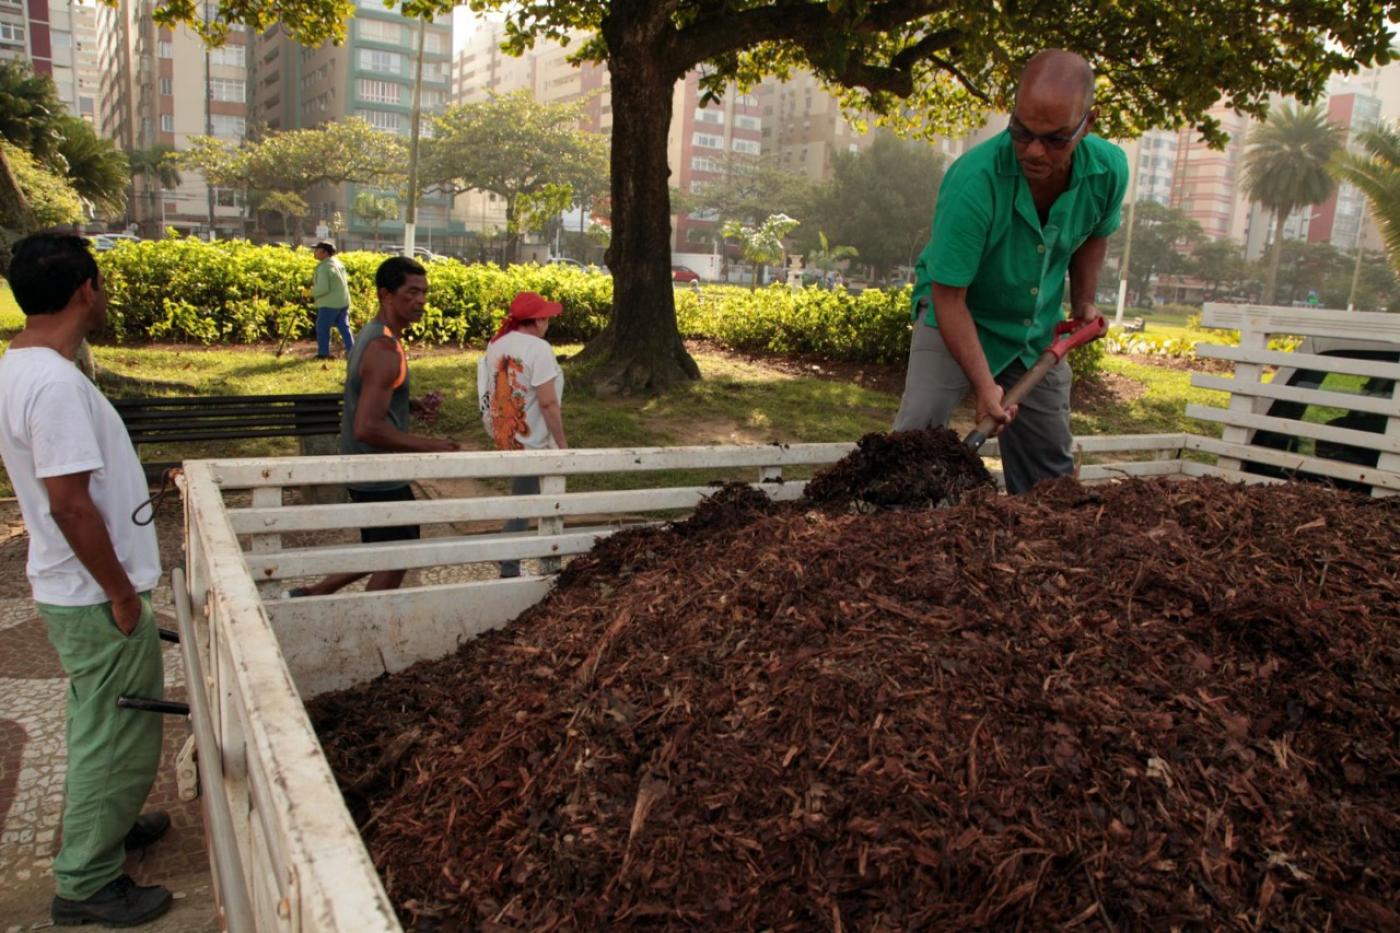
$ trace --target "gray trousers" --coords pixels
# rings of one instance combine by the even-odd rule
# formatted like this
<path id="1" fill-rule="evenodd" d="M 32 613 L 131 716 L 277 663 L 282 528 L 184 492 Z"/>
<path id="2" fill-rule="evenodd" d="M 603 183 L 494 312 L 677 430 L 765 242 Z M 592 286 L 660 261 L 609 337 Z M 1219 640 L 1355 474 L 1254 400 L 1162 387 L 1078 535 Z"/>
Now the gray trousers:
<path id="1" fill-rule="evenodd" d="M 538 476 L 519 476 L 511 478 L 511 495 L 537 495 L 540 491 L 540 480 Z M 519 560 L 499 561 L 500 573 L 501 578 L 510 578 L 519 577 L 521 570 L 521 565 Z M 509 533 L 525 531 L 530 527 L 530 520 L 522 518 L 508 519 L 504 524 L 503 531 Z"/>
<path id="2" fill-rule="evenodd" d="M 998 437 L 1006 487 L 1011 494 L 1022 494 L 1042 480 L 1072 474 L 1074 467 L 1069 419 L 1071 372 L 1067 362 L 1060 361 L 1020 404 L 1018 415 Z M 899 431 L 947 425 L 954 410 L 967 394 L 971 385 L 937 329 L 919 321 L 914 325 L 904 391 L 893 429 Z M 1018 359 L 995 377 L 998 384 L 1008 390 L 1027 370 Z"/>

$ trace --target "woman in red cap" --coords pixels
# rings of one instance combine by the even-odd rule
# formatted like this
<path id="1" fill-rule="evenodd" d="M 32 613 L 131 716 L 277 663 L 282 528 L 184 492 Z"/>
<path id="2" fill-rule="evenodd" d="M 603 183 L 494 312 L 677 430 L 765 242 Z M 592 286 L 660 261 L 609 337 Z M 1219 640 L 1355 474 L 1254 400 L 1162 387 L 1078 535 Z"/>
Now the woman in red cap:
<path id="1" fill-rule="evenodd" d="M 485 428 L 499 450 L 567 449 L 561 406 L 564 377 L 550 344 L 545 339 L 552 318 L 563 311 L 561 303 L 549 301 L 535 292 L 521 292 L 512 301 L 509 313 L 490 342 L 477 370 L 478 398 Z M 538 476 L 512 477 L 511 495 L 532 495 L 540 493 Z M 519 576 L 519 561 L 502 561 L 501 577 Z M 526 519 L 511 519 L 504 524 L 505 532 L 519 532 L 529 527 Z"/>

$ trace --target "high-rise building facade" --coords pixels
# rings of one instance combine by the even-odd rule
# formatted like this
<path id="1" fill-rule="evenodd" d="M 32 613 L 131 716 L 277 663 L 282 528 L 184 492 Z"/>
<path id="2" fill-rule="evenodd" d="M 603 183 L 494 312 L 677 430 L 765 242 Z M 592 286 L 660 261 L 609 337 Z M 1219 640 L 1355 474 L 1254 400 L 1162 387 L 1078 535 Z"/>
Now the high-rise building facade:
<path id="1" fill-rule="evenodd" d="M 82 3 L 75 0 L 0 0 L 0 58 L 27 62 L 36 73 L 49 76 L 53 80 L 58 96 L 69 112 L 96 123 L 100 85 L 97 33 L 98 9 L 92 2 Z"/>
<path id="2" fill-rule="evenodd" d="M 252 117 L 255 133 L 313 127 L 345 118 L 362 118 L 377 130 L 410 137 L 421 25 L 422 52 L 421 121 L 424 136 L 430 131 L 430 118 L 445 108 L 451 87 L 452 31 L 450 15 L 425 23 L 386 9 L 374 0 L 360 0 L 349 24 L 346 44 L 307 48 L 297 45 L 277 26 L 257 37 L 250 58 L 255 85 Z M 306 198 L 314 223 L 331 225 L 337 213 L 341 220 L 340 247 L 367 247 L 402 240 L 404 221 L 403 204 L 397 217 L 377 224 L 354 213 L 355 198 L 365 189 L 382 196 L 397 197 L 396 191 L 347 184 L 319 186 Z M 417 203 L 416 244 L 432 249 L 447 249 L 462 227 L 449 219 L 449 199 L 440 193 L 421 193 Z"/>
<path id="3" fill-rule="evenodd" d="M 247 31 L 235 26 L 222 47 L 210 49 L 199 36 L 185 26 L 172 30 L 157 26 L 152 18 L 153 0 L 134 0 L 98 10 L 102 58 L 104 62 L 100 114 L 101 131 L 122 149 L 132 153 L 163 147 L 181 152 L 193 136 L 213 135 L 237 144 L 244 139 L 247 122 Z M 164 229 L 173 228 L 183 233 L 225 237 L 246 235 L 247 225 L 241 190 L 209 188 L 198 171 L 180 170 L 180 184 L 171 190 L 161 187 L 156 178 L 140 175 L 133 179 L 134 195 L 127 208 L 132 221 L 144 236 L 159 236 Z"/>
<path id="4" fill-rule="evenodd" d="M 843 112 L 838 100 L 826 91 L 811 72 L 796 72 L 787 80 L 771 78 L 760 83 L 753 92 L 760 104 L 762 124 L 761 138 L 764 155 L 784 169 L 817 182 L 831 179 L 835 154 L 843 152 L 856 152 L 869 147 L 875 134 L 860 131 L 855 124 L 856 119 Z"/>

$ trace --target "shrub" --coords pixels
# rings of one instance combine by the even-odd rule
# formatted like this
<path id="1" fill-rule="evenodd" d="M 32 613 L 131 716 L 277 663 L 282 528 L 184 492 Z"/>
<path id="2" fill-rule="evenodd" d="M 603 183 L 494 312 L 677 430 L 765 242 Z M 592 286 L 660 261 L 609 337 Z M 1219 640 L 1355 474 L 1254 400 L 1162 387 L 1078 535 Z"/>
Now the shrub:
<path id="1" fill-rule="evenodd" d="M 204 343 L 245 343 L 299 336 L 314 327 L 315 312 L 309 289 L 316 262 L 310 251 L 231 240 L 208 243 L 192 238 L 168 237 L 162 240 L 127 243 L 97 255 L 109 293 L 110 335 L 119 342 L 153 339 Z M 428 263 L 429 301 L 423 320 L 406 335 L 407 340 L 435 344 L 481 343 L 492 334 L 517 290 L 534 290 L 565 305 L 566 312 L 552 329 L 564 341 L 588 340 L 604 326 L 611 308 L 612 282 L 606 274 L 562 267 L 471 265 L 445 259 Z M 351 320 L 356 329 L 378 311 L 373 277 L 384 255 L 370 252 L 349 252 L 340 256 L 347 270 L 352 301 Z"/>

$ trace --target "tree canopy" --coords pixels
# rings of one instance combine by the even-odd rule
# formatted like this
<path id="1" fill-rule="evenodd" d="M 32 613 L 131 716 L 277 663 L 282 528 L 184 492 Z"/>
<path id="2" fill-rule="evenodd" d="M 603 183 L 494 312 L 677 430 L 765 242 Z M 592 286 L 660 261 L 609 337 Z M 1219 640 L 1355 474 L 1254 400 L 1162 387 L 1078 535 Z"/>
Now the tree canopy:
<path id="1" fill-rule="evenodd" d="M 1150 295 L 1151 281 L 1154 276 L 1182 274 L 1193 271 L 1189 253 L 1202 241 L 1202 226 L 1181 210 L 1168 207 L 1150 199 L 1143 199 L 1137 203 L 1128 271 L 1130 291 L 1140 297 Z M 1110 256 L 1122 256 L 1128 225 L 1124 223 L 1109 239 Z"/>
<path id="2" fill-rule="evenodd" d="M 1273 213 L 1275 220 L 1269 266 L 1262 301 L 1268 305 L 1274 300 L 1285 225 L 1290 214 L 1297 208 L 1325 202 L 1336 189 L 1336 183 L 1328 169 L 1332 159 L 1342 149 L 1342 134 L 1340 128 L 1330 123 L 1320 106 L 1301 106 L 1286 104 L 1269 114 L 1268 119 L 1250 133 L 1244 165 L 1244 188 L 1250 200 L 1259 203 Z"/>
<path id="3" fill-rule="evenodd" d="M 900 140 L 887 133 L 879 133 L 869 149 L 854 153 L 838 153 L 833 162 L 833 178 L 818 195 L 808 226 L 817 225 L 835 241 L 856 247 L 863 262 L 872 266 L 879 275 L 901 265 L 912 265 L 929 237 L 930 224 L 943 171 L 943 157 L 928 146 Z"/>
<path id="4" fill-rule="evenodd" d="M 434 187 L 454 192 L 476 190 L 494 193 L 505 201 L 508 238 L 507 261 L 513 261 L 521 231 L 539 228 L 545 219 L 555 216 L 575 201 L 574 190 L 596 192 L 608 172 L 607 142 L 604 136 L 577 129 L 584 112 L 584 103 L 541 103 L 524 90 L 452 106 L 433 120 L 433 135 L 422 143 L 420 174 L 425 188 Z"/>
<path id="5" fill-rule="evenodd" d="M 1222 98 L 1235 109 L 1262 117 L 1272 92 L 1311 102 L 1331 75 L 1389 59 L 1397 8 L 1389 4 L 1345 4 L 1314 0 L 1281 4 L 1244 0 L 1151 0 L 1113 5 L 1082 0 L 1053 4 L 988 4 L 980 0 L 602 0 L 521 4 L 506 0 L 469 0 L 472 11 L 504 13 L 508 48 L 519 52 L 541 38 L 569 42 L 576 29 L 590 33 L 576 57 L 607 62 L 611 78 L 612 136 L 612 238 L 607 257 L 615 280 L 613 316 L 607 330 L 583 352 L 606 376 L 600 388 L 655 390 L 700 373 L 679 338 L 667 251 L 657 248 L 670 237 L 667 150 L 674 84 L 702 64 L 702 85 L 709 94 L 806 67 L 853 105 L 926 134 L 956 131 L 978 121 L 989 107 L 1007 108 L 1021 65 L 1040 47 L 1063 47 L 1082 52 L 1097 71 L 1101 129 L 1109 136 L 1133 135 L 1148 128 L 1194 126 L 1209 140 L 1222 145 L 1226 135 L 1208 111 Z M 239 21 L 259 30 L 278 19 L 305 44 L 342 36 L 350 0 L 220 0 L 214 26 Z M 196 0 L 156 0 L 162 22 L 198 20 Z M 456 0 L 413 0 L 402 7 L 410 15 L 449 11 Z"/>

